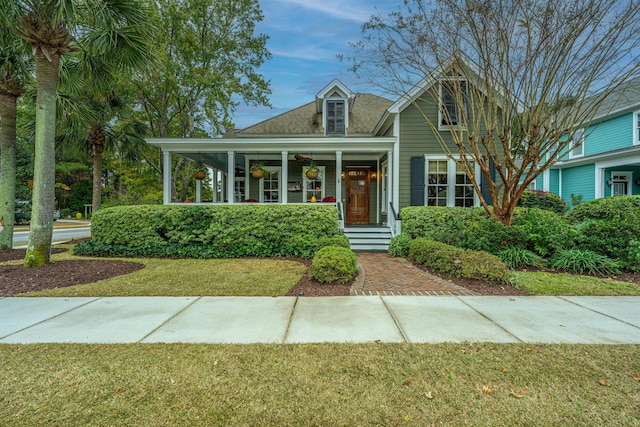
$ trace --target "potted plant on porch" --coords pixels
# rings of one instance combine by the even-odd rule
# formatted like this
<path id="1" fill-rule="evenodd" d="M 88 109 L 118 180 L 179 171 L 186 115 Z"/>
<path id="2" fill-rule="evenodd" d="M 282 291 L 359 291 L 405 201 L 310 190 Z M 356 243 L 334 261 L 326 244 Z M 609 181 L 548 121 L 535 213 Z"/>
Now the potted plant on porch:
<path id="1" fill-rule="evenodd" d="M 263 178 L 264 174 L 267 170 L 267 169 L 263 162 L 257 161 L 252 161 L 251 165 L 249 170 L 254 178 L 259 179 Z"/>
<path id="2" fill-rule="evenodd" d="M 315 179 L 318 177 L 319 169 L 316 163 L 312 161 L 311 161 L 309 165 L 303 168 L 303 174 L 305 174 L 308 179 Z"/>

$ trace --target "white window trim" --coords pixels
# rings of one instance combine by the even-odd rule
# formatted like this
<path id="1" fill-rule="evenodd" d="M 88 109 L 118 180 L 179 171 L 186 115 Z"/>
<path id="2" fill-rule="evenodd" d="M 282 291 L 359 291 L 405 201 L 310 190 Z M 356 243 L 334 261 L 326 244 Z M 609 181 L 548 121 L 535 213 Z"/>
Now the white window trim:
<path id="1" fill-rule="evenodd" d="M 325 175 L 326 166 L 318 166 L 321 185 L 321 194 L 320 198 L 315 201 L 320 203 L 325 196 L 326 190 L 326 173 Z M 305 174 L 303 178 L 303 200 L 302 198 L 303 203 L 307 203 L 307 190 L 309 180 Z M 317 178 L 312 181 L 317 181 Z"/>
<path id="2" fill-rule="evenodd" d="M 349 103 L 347 98 L 337 97 L 331 97 L 323 100 L 323 120 L 324 136 L 346 136 L 348 131 L 349 124 L 348 120 L 349 116 Z M 328 133 L 327 130 L 328 127 L 327 122 L 328 102 L 332 102 L 334 101 L 342 101 L 344 104 L 344 133 Z"/>
<path id="3" fill-rule="evenodd" d="M 612 180 L 614 175 L 622 176 L 626 176 L 627 179 L 623 181 L 616 181 L 619 182 L 627 182 L 627 196 L 631 196 L 633 193 L 633 171 L 611 171 L 609 179 L 613 182 L 609 189 L 609 196 L 613 196 L 614 186 L 615 181 Z"/>
<path id="4" fill-rule="evenodd" d="M 446 206 L 451 207 L 455 207 L 455 191 L 456 169 L 456 161 L 446 156 L 435 156 L 425 155 L 425 178 L 424 201 L 425 205 L 428 205 L 428 177 L 429 171 L 428 167 L 429 161 L 440 161 L 447 160 L 447 195 Z M 481 175 L 480 167 L 478 164 L 471 156 L 467 156 L 468 159 L 474 162 L 474 174 L 476 182 L 480 181 Z M 474 191 L 474 206 L 480 206 L 480 200 L 476 191 Z M 459 155 L 454 158 L 459 160 Z"/>
<path id="5" fill-rule="evenodd" d="M 456 125 L 443 124 L 443 115 L 442 111 L 444 106 L 443 103 L 443 87 L 442 83 L 449 81 L 463 81 L 466 83 L 467 97 L 467 101 L 468 103 L 469 91 L 468 82 L 466 78 L 462 77 L 453 77 L 451 78 L 446 78 L 440 79 L 438 83 L 439 87 L 438 108 L 438 130 L 460 129 L 464 130 L 466 126 L 458 124 Z M 467 111 L 469 107 L 467 103 Z M 457 121 L 460 122 L 460 120 Z"/>
<path id="6" fill-rule="evenodd" d="M 575 131 L 571 142 L 569 146 L 570 147 L 574 145 L 578 139 L 582 140 L 580 144 L 570 151 L 569 156 L 571 159 L 575 158 L 579 158 L 584 156 L 585 146 L 585 129 L 582 128 Z M 581 147 L 581 153 L 577 154 L 576 155 L 575 151 L 577 147 Z"/>
<path id="7" fill-rule="evenodd" d="M 633 113 L 633 145 L 640 145 L 640 111 L 637 111 Z"/>
<path id="8" fill-rule="evenodd" d="M 267 172 L 278 172 L 278 202 L 276 203 L 281 203 L 282 197 L 282 174 L 281 167 L 267 166 Z M 264 179 L 260 179 L 259 186 L 259 199 L 260 203 L 264 203 Z M 272 201 L 267 203 L 273 203 Z"/>

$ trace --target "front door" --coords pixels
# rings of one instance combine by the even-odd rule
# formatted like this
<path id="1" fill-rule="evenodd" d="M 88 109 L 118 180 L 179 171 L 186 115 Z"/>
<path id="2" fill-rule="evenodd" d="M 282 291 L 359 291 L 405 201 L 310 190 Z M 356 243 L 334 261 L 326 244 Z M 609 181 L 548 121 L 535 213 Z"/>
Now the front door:
<path id="1" fill-rule="evenodd" d="M 368 224 L 370 220 L 370 168 L 350 168 L 346 167 L 346 222 L 350 224 Z"/>

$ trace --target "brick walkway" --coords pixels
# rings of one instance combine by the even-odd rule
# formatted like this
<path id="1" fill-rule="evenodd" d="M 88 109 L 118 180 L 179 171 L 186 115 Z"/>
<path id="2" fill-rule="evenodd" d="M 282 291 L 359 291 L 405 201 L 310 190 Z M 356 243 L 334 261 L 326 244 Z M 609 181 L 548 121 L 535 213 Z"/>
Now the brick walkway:
<path id="1" fill-rule="evenodd" d="M 386 253 L 357 253 L 359 274 L 351 289 L 351 295 L 358 295 L 374 296 L 383 295 L 467 295 L 477 295 L 476 293 L 418 269 L 405 259 L 391 257 Z"/>

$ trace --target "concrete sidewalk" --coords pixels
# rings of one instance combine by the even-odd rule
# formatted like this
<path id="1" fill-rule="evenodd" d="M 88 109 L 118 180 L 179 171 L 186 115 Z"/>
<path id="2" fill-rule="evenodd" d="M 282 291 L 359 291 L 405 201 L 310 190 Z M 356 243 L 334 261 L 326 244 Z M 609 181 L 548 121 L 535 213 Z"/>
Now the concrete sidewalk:
<path id="1" fill-rule="evenodd" d="M 426 343 L 453 342 L 640 344 L 640 297 L 549 297 L 423 296 L 351 297 L 181 297 L 27 298 L 0 298 L 0 343 L 154 343 L 158 342 L 225 343 L 397 342 Z"/>

